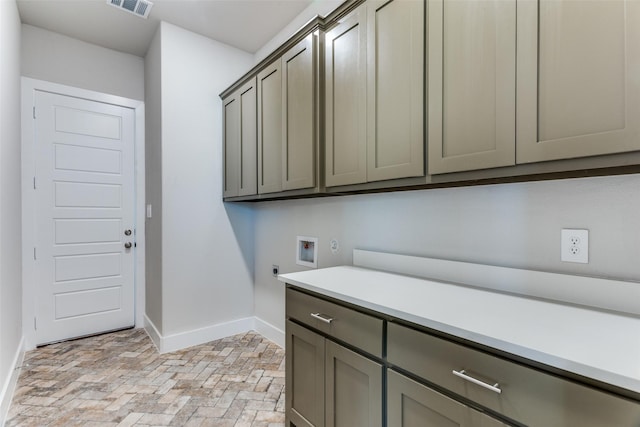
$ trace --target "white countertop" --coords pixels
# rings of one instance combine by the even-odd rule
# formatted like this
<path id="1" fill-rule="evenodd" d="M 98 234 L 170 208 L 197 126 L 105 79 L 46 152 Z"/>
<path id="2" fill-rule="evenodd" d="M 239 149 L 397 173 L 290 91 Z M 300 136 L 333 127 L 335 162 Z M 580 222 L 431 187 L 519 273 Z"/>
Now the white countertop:
<path id="1" fill-rule="evenodd" d="M 532 360 L 635 392 L 640 394 L 640 318 L 467 287 L 351 266 L 343 266 L 279 275 L 280 281 L 417 324 Z"/>

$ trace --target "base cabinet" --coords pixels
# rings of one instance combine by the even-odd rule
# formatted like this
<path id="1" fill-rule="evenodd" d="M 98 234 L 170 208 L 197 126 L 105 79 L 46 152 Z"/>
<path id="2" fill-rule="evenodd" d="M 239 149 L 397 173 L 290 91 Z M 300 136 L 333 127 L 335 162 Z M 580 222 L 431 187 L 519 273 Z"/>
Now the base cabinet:
<path id="1" fill-rule="evenodd" d="M 387 402 L 388 407 L 387 418 L 387 425 L 395 427 L 450 427 L 454 426 L 467 427 L 498 427 L 507 425 L 491 417 L 439 393 L 392 370 L 387 370 Z"/>
<path id="2" fill-rule="evenodd" d="M 286 425 L 298 427 L 344 427 L 357 426 L 382 427 L 382 365 L 350 350 L 308 329 L 290 321 L 286 321 L 286 344 L 287 348 L 286 369 Z"/>
<path id="3" fill-rule="evenodd" d="M 462 397 L 505 418 L 532 427 L 592 427 L 613 426 L 640 427 L 640 402 L 629 400 L 553 375 L 411 328 L 389 322 L 387 326 L 387 361 L 392 365 L 458 396 Z"/>
<path id="4" fill-rule="evenodd" d="M 534 368 L 500 354 L 475 348 L 432 333 L 414 325 L 400 324 L 398 319 L 347 303 L 325 298 L 289 285 L 286 291 L 286 427 L 493 427 L 513 425 L 535 427 L 640 427 L 640 400 L 615 394 L 590 384 L 585 384 L 538 367 Z"/>

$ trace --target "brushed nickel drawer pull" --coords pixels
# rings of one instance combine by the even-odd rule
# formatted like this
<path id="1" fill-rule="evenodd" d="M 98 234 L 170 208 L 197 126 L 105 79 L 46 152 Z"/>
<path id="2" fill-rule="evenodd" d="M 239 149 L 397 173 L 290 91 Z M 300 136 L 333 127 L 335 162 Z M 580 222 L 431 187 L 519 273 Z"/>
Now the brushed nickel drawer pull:
<path id="1" fill-rule="evenodd" d="M 499 383 L 495 383 L 493 386 L 470 376 L 463 370 L 457 371 L 453 369 L 452 373 L 457 376 L 465 380 L 475 384 L 499 394 L 503 391 L 499 388 Z"/>
<path id="2" fill-rule="evenodd" d="M 334 319 L 327 316 L 323 314 L 319 313 L 310 313 L 311 317 L 312 317 L 321 321 L 325 323 L 330 324 Z"/>

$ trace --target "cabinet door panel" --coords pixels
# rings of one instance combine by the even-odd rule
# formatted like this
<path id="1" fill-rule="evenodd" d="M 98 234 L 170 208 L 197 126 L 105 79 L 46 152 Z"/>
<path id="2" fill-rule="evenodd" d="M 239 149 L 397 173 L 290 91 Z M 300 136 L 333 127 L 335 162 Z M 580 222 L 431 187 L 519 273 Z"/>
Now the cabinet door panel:
<path id="1" fill-rule="evenodd" d="M 366 180 L 366 6 L 362 5 L 352 15 L 325 35 L 325 96 L 326 108 L 325 121 L 326 161 L 326 186 L 333 186 L 364 183 Z"/>
<path id="2" fill-rule="evenodd" d="M 483 1 L 468 0 L 458 1 L 433 0 L 428 2 L 428 21 L 429 54 L 428 61 L 429 173 L 433 174 L 505 166 L 515 164 L 516 18 L 516 2 L 503 0 Z"/>
<path id="3" fill-rule="evenodd" d="M 286 394 L 285 398 L 287 419 L 287 426 L 291 421 L 298 427 L 324 427 L 324 373 L 325 339 L 319 335 L 287 320 L 286 325 Z"/>
<path id="4" fill-rule="evenodd" d="M 258 192 L 262 194 L 282 191 L 282 166 L 281 162 L 282 144 L 282 85 L 281 62 L 278 60 L 259 73 L 257 78 L 258 90 Z"/>
<path id="5" fill-rule="evenodd" d="M 424 103 L 424 1 L 414 0 L 392 0 L 388 1 L 374 0 L 367 3 L 368 20 L 367 25 L 368 36 L 367 59 L 368 63 L 367 80 L 368 89 L 367 100 L 367 133 L 368 181 L 375 181 L 424 175 L 424 131 L 423 127 Z"/>
<path id="6" fill-rule="evenodd" d="M 238 190 L 238 196 L 252 195 L 257 193 L 257 140 L 256 87 L 256 79 L 254 78 L 239 89 L 238 100 L 240 104 L 240 119 L 239 158 L 240 168 Z"/>
<path id="7" fill-rule="evenodd" d="M 342 427 L 359 426 L 382 427 L 382 366 L 339 345 L 330 341 L 326 341 L 326 427 Z"/>
<path id="8" fill-rule="evenodd" d="M 397 427 L 498 427 L 506 425 L 488 416 L 470 408 L 431 389 L 389 369 L 387 377 L 388 402 L 387 425 Z"/>
<path id="9" fill-rule="evenodd" d="M 239 154 L 240 140 L 240 102 L 237 92 L 223 100 L 223 130 L 224 152 L 223 156 L 224 160 L 224 176 L 223 197 L 233 197 L 238 196 L 239 184 L 240 152 Z"/>
<path id="10" fill-rule="evenodd" d="M 518 101 L 517 162 L 521 163 L 614 153 L 640 149 L 640 78 L 640 6 L 640 2 L 616 0 L 572 1 L 527 0 L 518 2 L 518 44 L 517 49 L 518 71 Z"/>
<path id="11" fill-rule="evenodd" d="M 316 147 L 315 126 L 316 101 L 315 90 L 316 49 L 314 37 L 312 33 L 282 56 L 282 74 L 283 78 L 282 89 L 283 112 L 282 121 L 283 136 L 282 155 L 282 181 L 284 190 L 300 189 L 314 187 L 315 183 L 315 151 Z"/>

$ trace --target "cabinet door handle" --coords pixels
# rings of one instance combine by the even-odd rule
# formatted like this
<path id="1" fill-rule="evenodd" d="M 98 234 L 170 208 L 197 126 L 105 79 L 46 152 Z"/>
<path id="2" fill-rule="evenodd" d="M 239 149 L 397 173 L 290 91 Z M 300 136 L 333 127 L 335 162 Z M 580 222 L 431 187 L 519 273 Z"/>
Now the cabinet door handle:
<path id="1" fill-rule="evenodd" d="M 325 323 L 330 324 L 334 319 L 327 316 L 323 314 L 319 313 L 310 313 L 311 317 L 312 317 L 321 321 Z"/>
<path id="2" fill-rule="evenodd" d="M 452 373 L 457 376 L 465 380 L 475 384 L 499 394 L 503 391 L 499 387 L 499 383 L 495 383 L 493 386 L 489 384 L 472 377 L 467 374 L 465 370 L 461 370 L 459 371 L 453 370 Z"/>

